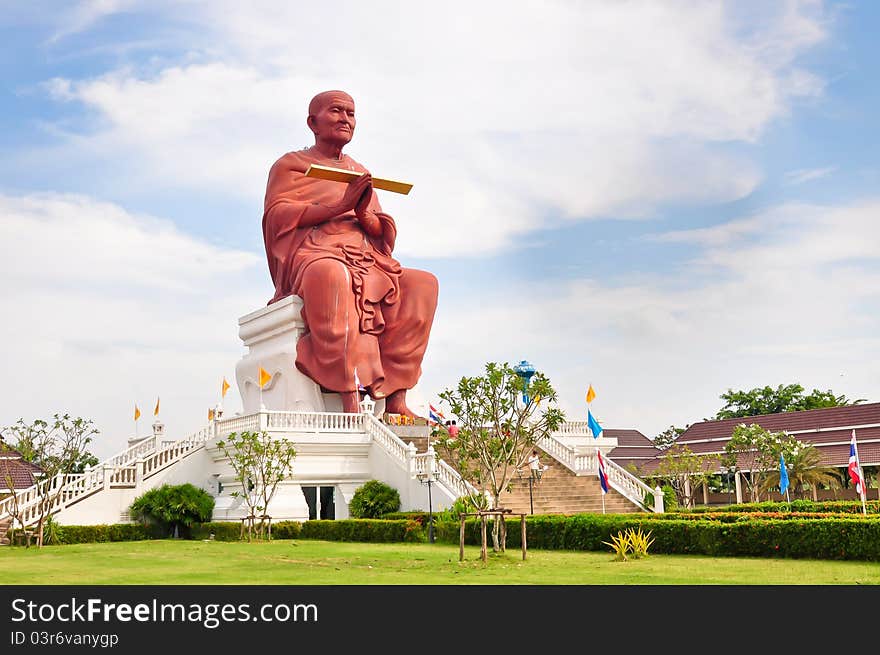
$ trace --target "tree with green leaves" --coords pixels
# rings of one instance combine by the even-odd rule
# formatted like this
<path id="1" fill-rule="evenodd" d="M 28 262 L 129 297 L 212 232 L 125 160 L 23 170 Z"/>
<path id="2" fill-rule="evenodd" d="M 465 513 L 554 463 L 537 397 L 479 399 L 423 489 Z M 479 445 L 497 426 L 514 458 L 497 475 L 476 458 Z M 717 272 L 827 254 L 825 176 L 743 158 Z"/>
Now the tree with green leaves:
<path id="1" fill-rule="evenodd" d="M 211 520 L 215 503 L 214 498 L 206 491 L 187 483 L 180 485 L 165 485 L 149 490 L 134 500 L 130 508 L 130 513 L 133 518 L 144 523 L 156 523 L 177 538 L 182 530 L 187 533 L 193 525 Z"/>
<path id="2" fill-rule="evenodd" d="M 4 440 L 15 438 L 14 448 L 23 454 L 23 458 L 39 466 L 44 472 L 37 487 L 38 497 L 37 545 L 42 548 L 44 526 L 47 518 L 55 511 L 70 475 L 80 473 L 82 462 L 90 456 L 86 448 L 98 431 L 90 419 L 55 413 L 50 421 L 39 419 L 28 425 L 21 418 L 13 425 L 3 429 Z"/>
<path id="3" fill-rule="evenodd" d="M 532 449 L 542 440 L 558 428 L 564 420 L 563 411 L 551 405 L 557 402 L 557 394 L 546 376 L 539 371 L 534 374 L 527 385 L 508 363 L 488 362 L 483 376 L 462 377 L 455 389 L 447 389 L 439 394 L 457 418 L 459 432 L 457 437 L 452 438 L 443 433 L 435 446 L 460 474 L 491 499 L 491 509 L 498 509 L 501 494 L 508 489 L 516 471 L 524 466 Z M 497 552 L 506 549 L 501 534 L 501 521 L 496 520 L 492 526 L 493 550 Z"/>
<path id="4" fill-rule="evenodd" d="M 741 476 L 748 488 L 751 502 L 758 502 L 762 493 L 766 493 L 768 479 L 772 479 L 773 471 L 778 476 L 780 455 L 784 455 L 787 460 L 798 447 L 799 442 L 785 431 L 771 432 L 756 424 L 747 425 L 743 423 L 735 427 L 730 438 L 726 444 L 721 463 L 733 472 L 748 472 L 746 476 Z"/>
<path id="5" fill-rule="evenodd" d="M 694 504 L 693 499 L 697 489 L 706 484 L 711 473 L 716 467 L 718 457 L 711 455 L 698 455 L 692 452 L 687 445 L 673 445 L 666 450 L 664 454 L 659 457 L 659 463 L 653 475 L 672 487 L 675 493 L 678 506 L 692 508 Z"/>
<path id="6" fill-rule="evenodd" d="M 767 386 L 746 391 L 734 391 L 730 389 L 719 397 L 726 403 L 716 415 L 715 419 L 726 419 L 841 406 L 854 405 L 864 403 L 866 399 L 848 400 L 845 395 L 835 395 L 831 390 L 821 391 L 814 389 L 811 394 L 805 395 L 803 386 L 796 384 L 784 385 L 780 384 L 776 389 Z"/>
<path id="7" fill-rule="evenodd" d="M 652 440 L 655 447 L 661 450 L 666 450 L 675 444 L 677 439 L 685 430 L 685 428 L 680 428 L 670 425 L 667 429 L 660 433 Z"/>
<path id="8" fill-rule="evenodd" d="M 284 439 L 274 439 L 266 432 L 243 431 L 230 433 L 226 439 L 217 441 L 217 446 L 228 459 L 234 473 L 234 479 L 241 484 L 241 491 L 232 492 L 233 497 L 242 498 L 248 510 L 247 535 L 251 540 L 256 520 L 256 536 L 261 539 L 264 534 L 271 539 L 271 520 L 267 514 L 270 504 L 279 484 L 291 474 L 296 451 L 292 443 Z"/>

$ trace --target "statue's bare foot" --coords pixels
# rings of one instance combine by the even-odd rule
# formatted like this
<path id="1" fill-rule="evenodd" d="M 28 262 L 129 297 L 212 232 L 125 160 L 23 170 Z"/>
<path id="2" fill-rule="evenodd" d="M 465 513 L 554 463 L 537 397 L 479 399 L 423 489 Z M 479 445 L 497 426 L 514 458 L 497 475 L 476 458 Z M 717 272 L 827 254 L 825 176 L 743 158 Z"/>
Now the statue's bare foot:
<path id="1" fill-rule="evenodd" d="M 385 403 L 385 412 L 391 414 L 396 414 L 408 416 L 412 418 L 416 417 L 415 413 L 407 407 L 405 398 L 406 394 L 406 389 L 400 389 L 387 396 Z"/>
<path id="2" fill-rule="evenodd" d="M 339 392 L 342 400 L 342 411 L 346 413 L 360 413 L 359 400 L 359 394 L 356 390 L 352 392 Z"/>

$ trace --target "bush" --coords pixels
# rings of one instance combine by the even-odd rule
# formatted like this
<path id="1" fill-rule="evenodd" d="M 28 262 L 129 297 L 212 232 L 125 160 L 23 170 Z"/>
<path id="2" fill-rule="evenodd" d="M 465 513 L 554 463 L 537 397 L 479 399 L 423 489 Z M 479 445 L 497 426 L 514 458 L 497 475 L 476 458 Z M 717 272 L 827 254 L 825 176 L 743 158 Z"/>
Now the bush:
<path id="1" fill-rule="evenodd" d="M 400 497 L 397 490 L 378 480 L 370 480 L 355 491 L 349 506 L 349 510 L 351 518 L 369 518 L 374 519 L 398 511 L 400 507 Z"/>
<path id="2" fill-rule="evenodd" d="M 182 527 L 185 536 L 189 536 L 192 526 L 210 520 L 214 509 L 214 498 L 204 490 L 188 484 L 173 486 L 167 484 L 144 493 L 133 502 L 130 508 L 131 517 L 145 524 L 155 524 L 167 530 L 168 533 L 177 536 Z"/>
<path id="3" fill-rule="evenodd" d="M 663 493 L 664 507 L 664 512 L 670 512 L 677 511 L 679 507 L 677 497 L 674 489 L 669 483 L 662 485 L 661 489 Z M 646 492 L 643 503 L 648 509 L 653 508 L 655 500 L 654 499 L 654 494 Z"/>

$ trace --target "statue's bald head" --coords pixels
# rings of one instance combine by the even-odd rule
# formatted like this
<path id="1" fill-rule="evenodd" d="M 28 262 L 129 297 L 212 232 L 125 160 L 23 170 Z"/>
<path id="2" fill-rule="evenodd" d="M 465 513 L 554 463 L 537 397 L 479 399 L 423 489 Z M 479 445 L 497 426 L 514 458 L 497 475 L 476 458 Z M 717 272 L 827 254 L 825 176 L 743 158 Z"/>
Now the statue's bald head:
<path id="1" fill-rule="evenodd" d="M 335 100 L 342 99 L 347 101 L 353 104 L 353 99 L 350 95 L 343 91 L 337 90 L 328 90 L 320 93 L 313 97 L 309 104 L 308 111 L 308 116 L 314 116 L 325 106 Z"/>

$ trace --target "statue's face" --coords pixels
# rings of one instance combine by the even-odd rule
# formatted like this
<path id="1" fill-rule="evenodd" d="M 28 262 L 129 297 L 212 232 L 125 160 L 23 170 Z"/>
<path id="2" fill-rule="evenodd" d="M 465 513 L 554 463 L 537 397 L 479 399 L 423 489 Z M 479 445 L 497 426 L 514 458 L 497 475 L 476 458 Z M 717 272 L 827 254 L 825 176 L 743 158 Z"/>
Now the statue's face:
<path id="1" fill-rule="evenodd" d="M 317 139 L 343 145 L 349 143 L 352 139 L 355 126 L 355 111 L 353 99 L 346 94 L 339 92 L 330 92 L 323 98 L 316 112 L 309 116 L 308 122 L 309 126 L 315 134 Z"/>

